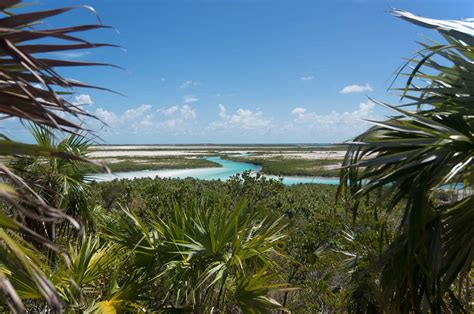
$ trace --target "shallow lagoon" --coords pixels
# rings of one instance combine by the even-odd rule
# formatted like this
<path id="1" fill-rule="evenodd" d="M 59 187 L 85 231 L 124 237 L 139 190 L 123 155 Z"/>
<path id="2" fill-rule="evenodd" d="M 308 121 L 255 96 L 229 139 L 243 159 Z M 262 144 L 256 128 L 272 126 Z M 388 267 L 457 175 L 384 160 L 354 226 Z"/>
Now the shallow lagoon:
<path id="1" fill-rule="evenodd" d="M 159 170 L 149 170 L 125 172 L 118 172 L 111 174 L 96 174 L 89 177 L 92 179 L 98 181 L 110 181 L 116 179 L 152 178 L 158 177 L 163 178 L 184 178 L 191 177 L 203 180 L 226 180 L 232 176 L 245 171 L 257 172 L 261 170 L 260 166 L 249 163 L 238 162 L 222 159 L 219 157 L 215 156 L 205 158 L 219 164 L 223 167 L 215 168 L 181 169 Z M 296 176 L 282 176 L 284 185 L 290 185 L 302 183 L 325 184 L 337 185 L 339 181 L 339 178 L 318 177 Z M 268 175 L 264 176 L 268 178 L 278 179 L 278 176 Z"/>

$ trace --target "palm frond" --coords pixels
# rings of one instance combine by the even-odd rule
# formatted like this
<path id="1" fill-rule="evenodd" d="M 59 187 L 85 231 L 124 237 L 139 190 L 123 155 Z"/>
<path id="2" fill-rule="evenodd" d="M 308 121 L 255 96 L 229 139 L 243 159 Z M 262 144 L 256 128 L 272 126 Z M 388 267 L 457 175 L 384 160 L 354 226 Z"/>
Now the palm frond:
<path id="1" fill-rule="evenodd" d="M 397 107 L 377 102 L 396 113 L 384 121 L 370 121 L 374 126 L 350 142 L 341 173 L 340 196 L 345 195 L 350 199 L 355 213 L 361 199 L 381 190 L 387 211 L 400 214 L 399 235 L 385 250 L 380 259 L 373 265 L 373 269 L 382 269 L 382 286 L 387 304 L 391 303 L 393 311 L 409 311 L 429 307 L 435 312 L 446 307 L 447 300 L 452 300 L 450 290 L 456 278 L 472 265 L 474 244 L 471 240 L 473 225 L 471 204 L 474 146 L 474 118 L 471 104 L 473 99 L 474 21 L 444 21 L 419 17 L 405 11 L 393 10 L 393 14 L 418 25 L 435 29 L 443 35 L 447 43 L 423 43 L 417 57 L 410 59 L 397 75 L 408 77 L 404 87 L 399 89 L 402 98 L 410 102 Z M 438 197 L 439 191 L 447 191 L 454 195 L 455 202 L 442 203 Z M 412 69 L 407 73 L 403 73 L 410 64 Z"/>
<path id="2" fill-rule="evenodd" d="M 75 87 L 105 89 L 62 77 L 55 68 L 70 66 L 94 66 L 107 64 L 90 62 L 77 62 L 39 57 L 40 53 L 51 53 L 79 49 L 89 49 L 114 45 L 90 42 L 73 35 L 78 32 L 107 28 L 102 25 L 82 25 L 60 28 L 43 28 L 36 27 L 43 19 L 56 16 L 75 9 L 74 7 L 14 14 L 15 10 L 23 6 L 20 0 L 5 0 L 0 3 L 0 113 L 2 119 L 14 117 L 40 125 L 77 134 L 83 130 L 87 132 L 79 121 L 86 117 L 94 117 L 62 96 L 71 95 Z M 14 173 L 0 162 L 0 174 L 2 181 L 0 188 L 0 197 L 4 200 L 2 217 L 3 221 L 0 238 L 5 245 L 2 257 L 11 261 L 18 261 L 16 270 L 12 273 L 2 272 L 0 279 L 1 288 L 7 296 L 7 300 L 13 310 L 22 312 L 26 309 L 21 302 L 22 294 L 17 281 L 12 285 L 12 274 L 26 273 L 30 278 L 29 292 L 37 289 L 53 310 L 61 310 L 60 296 L 48 278 L 51 271 L 48 265 L 41 260 L 33 257 L 42 255 L 38 248 L 23 241 L 19 235 L 20 231 L 28 239 L 52 251 L 56 249 L 54 241 L 24 224 L 25 220 L 36 221 L 38 226 L 45 224 L 53 224 L 58 221 L 67 220 L 76 228 L 80 229 L 80 224 L 70 216 L 55 207 L 61 204 L 46 202 L 38 191 L 38 181 L 32 186 L 28 179 Z M 31 145 L 14 142 L 0 134 L 0 155 L 19 156 L 34 158 L 48 158 L 65 160 L 86 161 L 85 156 L 78 154 L 79 150 L 70 150 L 74 145 L 64 145 L 58 148 L 51 145 Z M 72 187 L 70 194 L 79 195 L 78 184 L 68 184 L 78 182 L 77 178 L 69 177 L 64 183 Z M 77 144 L 77 139 L 71 139 L 70 144 Z M 93 9 L 85 7 L 94 13 Z"/>
<path id="3" fill-rule="evenodd" d="M 103 63 L 81 62 L 53 59 L 37 58 L 33 55 L 40 53 L 50 53 L 62 51 L 103 47 L 111 47 L 115 45 L 100 43 L 93 43 L 68 34 L 72 33 L 97 29 L 108 27 L 101 25 L 81 25 L 63 28 L 56 28 L 40 30 L 36 30 L 30 27 L 46 18 L 55 16 L 78 8 L 76 7 L 64 8 L 13 15 L 8 15 L 0 19 L 0 46 L 3 50 L 0 54 L 0 112 L 7 117 L 15 117 L 68 131 L 84 128 L 79 124 L 57 114 L 59 112 L 67 113 L 72 117 L 92 117 L 89 113 L 60 96 L 57 87 L 69 92 L 74 87 L 94 87 L 74 80 L 63 78 L 54 68 L 68 66 L 84 66 L 109 65 Z M 44 40 L 50 39 L 63 40 L 66 44 L 50 44 Z M 13 1 L 4 10 L 9 9 L 21 1 Z M 34 44 L 28 42 L 35 40 Z"/>
<path id="4" fill-rule="evenodd" d="M 200 311 L 214 307 L 224 308 L 230 304 L 237 304 L 236 295 L 229 292 L 235 288 L 237 278 L 243 279 L 252 277 L 253 281 L 241 282 L 240 297 L 244 297 L 244 290 L 248 289 L 247 297 L 255 295 L 255 300 L 247 299 L 248 304 L 267 306 L 269 310 L 275 305 L 267 295 L 270 290 L 261 282 L 271 274 L 275 277 L 277 266 L 275 258 L 282 255 L 279 246 L 285 238 L 284 230 L 285 225 L 281 220 L 270 217 L 261 217 L 255 211 L 250 211 L 245 200 L 233 204 L 225 203 L 210 205 L 203 199 L 198 199 L 184 205 L 173 204 L 169 219 L 163 220 L 150 211 L 146 213 L 147 220 L 142 218 L 132 211 L 124 209 L 126 216 L 117 220 L 118 224 L 102 227 L 105 237 L 125 247 L 134 253 L 134 268 L 147 272 L 157 268 L 156 277 L 168 292 L 162 304 L 180 308 L 193 308 Z M 250 292 L 251 286 L 260 284 L 262 289 Z M 267 270 L 265 276 L 257 272 L 263 268 Z M 241 301 L 242 310 L 246 311 L 244 300 Z"/>

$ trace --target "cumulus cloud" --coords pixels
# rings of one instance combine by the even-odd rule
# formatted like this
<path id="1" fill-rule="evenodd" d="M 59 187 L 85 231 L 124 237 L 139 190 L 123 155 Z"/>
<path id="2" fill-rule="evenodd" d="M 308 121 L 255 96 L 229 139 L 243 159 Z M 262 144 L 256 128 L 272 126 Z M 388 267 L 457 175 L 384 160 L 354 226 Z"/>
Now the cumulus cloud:
<path id="1" fill-rule="evenodd" d="M 109 132 L 116 134 L 124 134 L 128 133 L 137 134 L 156 134 L 173 132 L 174 133 L 184 133 L 189 131 L 189 128 L 193 123 L 197 116 L 195 109 L 187 105 L 178 106 L 178 105 L 153 110 L 152 106 L 147 104 L 142 105 L 129 109 L 120 114 L 115 113 L 101 108 L 97 108 L 94 114 L 109 126 Z"/>
<path id="2" fill-rule="evenodd" d="M 151 109 L 151 105 L 143 104 L 140 106 L 126 110 L 126 111 L 119 115 L 115 113 L 102 108 L 97 108 L 94 114 L 100 119 L 104 122 L 114 131 L 118 131 L 124 128 L 134 128 L 136 124 L 138 124 L 145 119 L 149 119 L 151 116 L 147 113 L 149 113 Z"/>
<path id="3" fill-rule="evenodd" d="M 186 95 L 188 96 L 184 96 L 183 99 L 184 103 L 187 104 L 185 103 L 190 103 L 194 102 L 199 101 L 199 98 L 195 97 L 197 96 L 190 95 Z"/>
<path id="4" fill-rule="evenodd" d="M 289 110 L 288 115 L 277 120 L 258 109 L 246 107 L 238 107 L 231 109 L 222 103 L 217 105 L 216 116 L 211 122 L 199 121 L 196 109 L 189 103 L 158 108 L 145 104 L 133 107 L 123 111 L 110 111 L 103 108 L 97 108 L 92 112 L 109 126 L 103 136 L 119 140 L 125 138 L 136 138 L 138 143 L 144 137 L 153 138 L 160 136 L 167 136 L 170 140 L 175 136 L 199 136 L 203 141 L 216 140 L 227 141 L 232 140 L 254 142 L 252 141 L 307 142 L 338 142 L 349 139 L 368 128 L 369 124 L 364 122 L 365 119 L 374 120 L 381 119 L 374 112 L 374 103 L 369 101 L 358 104 L 353 110 L 324 112 L 319 109 L 312 109 L 301 106 L 296 106 Z M 97 125 L 89 127 L 99 129 Z M 88 99 L 83 97 L 82 102 Z"/>
<path id="5" fill-rule="evenodd" d="M 142 104 L 140 106 L 126 110 L 122 116 L 125 122 L 132 121 L 141 118 L 148 112 L 151 110 L 152 106 L 147 104 Z"/>
<path id="6" fill-rule="evenodd" d="M 312 75 L 308 75 L 310 76 L 304 76 L 300 77 L 300 80 L 303 81 L 310 81 L 314 79 L 314 76 Z"/>
<path id="7" fill-rule="evenodd" d="M 364 103 L 360 103 L 358 109 L 351 112 L 338 112 L 334 111 L 328 114 L 318 114 L 314 112 L 308 112 L 305 108 L 297 107 L 292 110 L 292 114 L 295 118 L 295 122 L 302 123 L 314 123 L 321 126 L 336 126 L 334 127 L 343 126 L 350 126 L 364 119 L 368 119 L 372 117 L 374 106 L 376 105 L 370 100 Z"/>
<path id="8" fill-rule="evenodd" d="M 224 105 L 222 104 L 218 104 L 219 110 L 219 117 L 223 118 L 221 119 L 226 119 L 228 118 L 227 111 Z"/>
<path id="9" fill-rule="evenodd" d="M 188 105 L 183 105 L 180 109 L 180 111 L 182 118 L 186 120 L 195 119 L 196 117 L 196 111 L 193 109 Z"/>
<path id="10" fill-rule="evenodd" d="M 174 113 L 179 110 L 179 106 L 175 105 L 167 108 L 161 108 L 157 110 L 158 113 L 162 113 L 165 116 L 169 116 L 173 114 Z"/>
<path id="11" fill-rule="evenodd" d="M 362 120 L 369 119 L 377 119 L 374 113 L 375 104 L 371 100 L 359 104 L 358 108 L 353 111 L 349 111 L 341 112 L 335 111 L 325 114 L 321 114 L 309 111 L 305 108 L 299 107 L 294 108 L 291 113 L 293 120 L 280 127 L 276 132 L 282 136 L 292 136 L 296 138 L 300 138 L 306 141 L 312 139 L 317 141 L 323 139 L 327 139 L 323 141 L 342 141 L 351 138 L 366 129 L 370 125 Z"/>
<path id="12" fill-rule="evenodd" d="M 364 85 L 359 85 L 357 84 L 349 85 L 345 87 L 341 90 L 340 91 L 341 94 L 358 93 L 367 92 L 372 92 L 373 90 L 373 88 L 367 83 Z"/>
<path id="13" fill-rule="evenodd" d="M 305 108 L 297 107 L 292 110 L 292 114 L 299 115 L 300 115 L 304 114 L 307 110 Z"/>
<path id="14" fill-rule="evenodd" d="M 104 109 L 102 108 L 97 108 L 94 113 L 95 116 L 105 123 L 110 126 L 112 126 L 116 125 L 119 120 L 120 120 L 115 113 L 112 112 Z"/>
<path id="15" fill-rule="evenodd" d="M 79 106 L 89 105 L 89 106 L 94 104 L 94 103 L 90 95 L 84 94 L 80 94 L 82 95 L 75 96 L 74 101 L 72 101 L 73 104 Z"/>
<path id="16" fill-rule="evenodd" d="M 219 120 L 210 123 L 209 128 L 213 130 L 222 129 L 233 129 L 254 130 L 258 130 L 259 132 L 267 130 L 271 125 L 272 119 L 264 117 L 262 111 L 254 111 L 247 109 L 240 108 L 236 110 L 236 112 L 232 114 L 228 113 L 226 108 L 223 104 L 219 104 Z"/>
<path id="17" fill-rule="evenodd" d="M 180 85 L 180 88 L 185 89 L 192 87 L 196 87 L 201 85 L 202 84 L 198 81 L 189 80 L 185 81 Z"/>

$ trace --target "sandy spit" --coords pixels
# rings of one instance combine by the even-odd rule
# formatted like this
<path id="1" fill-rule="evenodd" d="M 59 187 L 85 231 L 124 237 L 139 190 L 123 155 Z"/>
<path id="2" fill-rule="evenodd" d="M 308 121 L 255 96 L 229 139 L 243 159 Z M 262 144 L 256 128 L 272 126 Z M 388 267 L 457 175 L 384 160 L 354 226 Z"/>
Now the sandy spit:
<path id="1" fill-rule="evenodd" d="M 90 158 L 117 157 L 143 157 L 166 156 L 185 156 L 202 155 L 206 152 L 182 151 L 175 150 L 173 151 L 142 151 L 138 150 L 120 151 L 107 150 L 105 151 L 93 151 L 88 154 Z"/>
<path id="2" fill-rule="evenodd" d="M 268 158 L 279 157 L 287 159 L 304 159 L 308 160 L 329 159 L 343 159 L 345 155 L 346 151 L 314 151 L 310 152 L 297 152 L 293 153 L 291 152 L 279 153 L 265 154 L 257 156 L 256 157 L 264 158 Z"/>
<path id="3" fill-rule="evenodd" d="M 237 146 L 227 145 L 167 145 L 97 145 L 91 147 L 91 150 L 149 150 L 154 150 L 152 149 L 161 150 L 214 150 L 239 149 L 244 149 L 247 151 L 251 151 L 256 149 L 254 148 L 277 149 L 288 149 L 288 146 L 254 146 L 250 145 L 250 146 L 241 145 Z"/>

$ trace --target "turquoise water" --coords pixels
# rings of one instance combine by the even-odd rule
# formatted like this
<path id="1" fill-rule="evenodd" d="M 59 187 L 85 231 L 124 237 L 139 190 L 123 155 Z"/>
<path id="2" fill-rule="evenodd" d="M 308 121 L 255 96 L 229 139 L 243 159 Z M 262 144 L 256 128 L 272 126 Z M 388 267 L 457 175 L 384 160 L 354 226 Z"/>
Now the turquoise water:
<path id="1" fill-rule="evenodd" d="M 152 178 L 158 177 L 167 178 L 184 178 L 191 177 L 204 180 L 226 180 L 232 176 L 245 171 L 257 172 L 261 170 L 260 166 L 249 163 L 238 162 L 222 159 L 219 157 L 215 156 L 205 158 L 219 164 L 223 167 L 215 168 L 181 169 L 161 170 L 150 170 L 126 172 L 118 172 L 111 174 L 97 174 L 90 176 L 90 179 L 98 181 L 110 181 L 116 179 Z M 283 176 L 283 183 L 286 185 L 290 185 L 302 183 L 327 184 L 337 185 L 339 182 L 338 178 L 316 177 L 288 176 Z M 264 177 L 278 179 L 279 176 L 266 175 Z"/>

